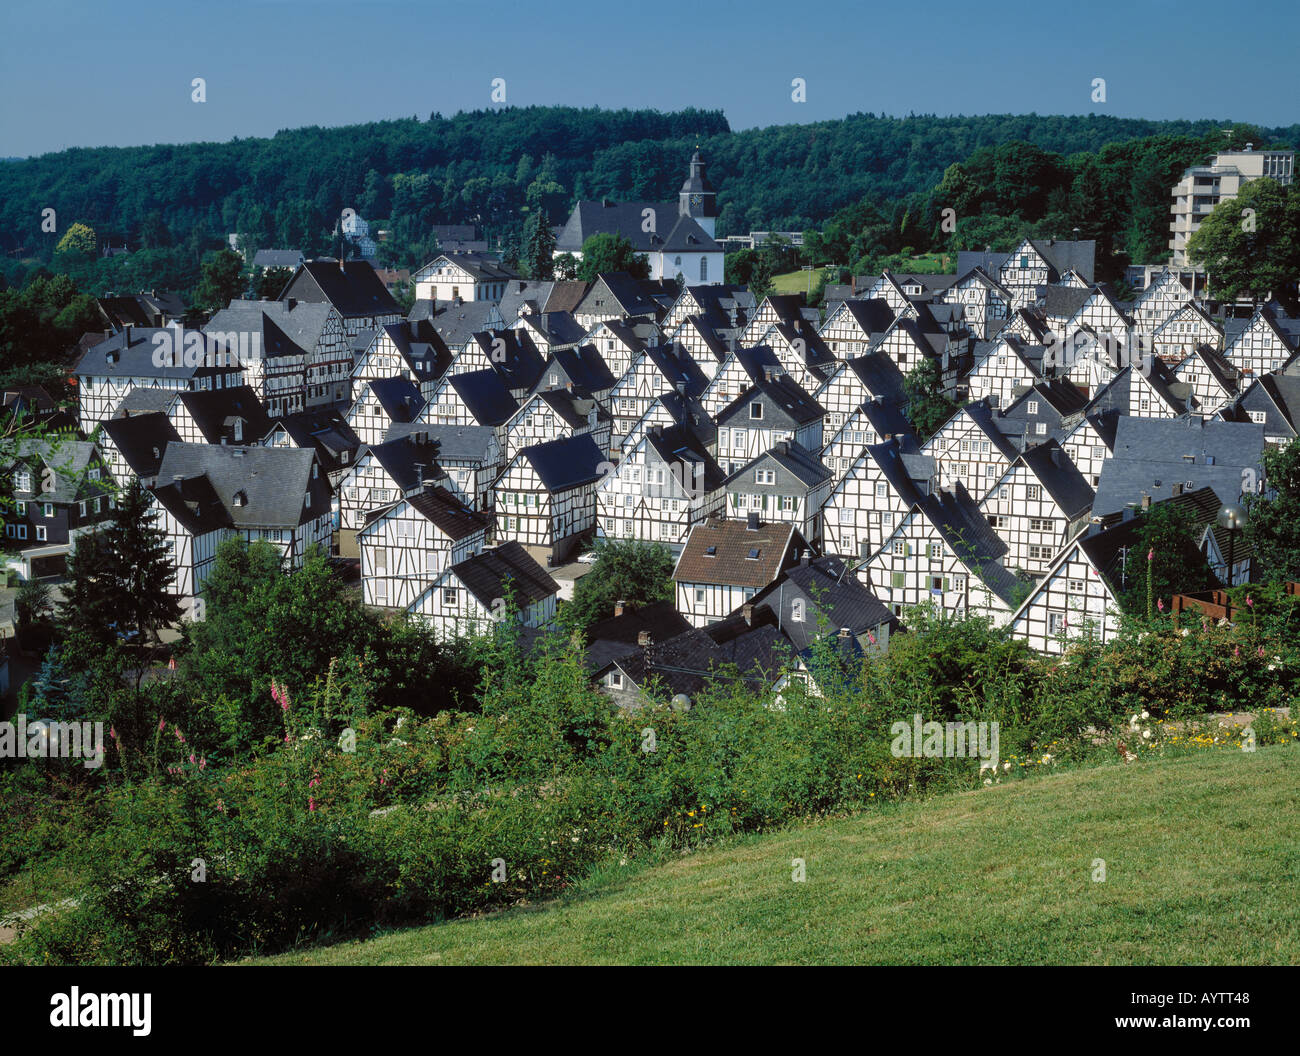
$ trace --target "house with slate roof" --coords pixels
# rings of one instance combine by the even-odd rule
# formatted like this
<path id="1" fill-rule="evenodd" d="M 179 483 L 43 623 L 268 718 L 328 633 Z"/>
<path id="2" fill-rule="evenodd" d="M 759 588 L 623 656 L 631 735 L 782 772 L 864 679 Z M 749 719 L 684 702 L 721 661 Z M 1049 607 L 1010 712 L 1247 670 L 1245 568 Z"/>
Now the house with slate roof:
<path id="1" fill-rule="evenodd" d="M 504 455 L 508 461 L 524 447 L 576 435 L 590 434 L 607 459 L 610 451 L 611 419 L 609 413 L 593 399 L 566 388 L 543 390 L 526 399 L 514 416 L 505 423 Z"/>
<path id="2" fill-rule="evenodd" d="M 362 382 L 403 376 L 418 387 L 426 399 L 432 394 L 438 382 L 451 366 L 453 353 L 428 319 L 413 321 L 405 320 L 381 327 L 372 332 L 364 350 L 360 353 L 352 370 L 353 389 L 358 391 Z"/>
<path id="3" fill-rule="evenodd" d="M 26 579 L 62 574 L 66 557 L 80 534 L 93 530 L 112 515 L 116 482 L 97 444 L 79 439 L 18 439 L 11 444 L 9 463 L 0 469 L 4 482 L 4 493 L 9 501 L 3 515 L 5 539 L 19 554 L 10 564 Z"/>
<path id="4" fill-rule="evenodd" d="M 400 322 L 402 318 L 401 308 L 379 278 L 372 264 L 364 260 L 340 261 L 328 258 L 304 262 L 277 298 L 281 302 L 329 303 L 340 316 L 346 341 L 350 345 L 362 332 L 379 330 L 383 326 Z"/>
<path id="5" fill-rule="evenodd" d="M 755 511 L 764 521 L 793 523 L 806 541 L 816 546 L 821 546 L 823 508 L 832 488 L 832 475 L 817 455 L 795 442 L 781 440 L 730 474 L 724 482 L 727 516 L 741 519 Z"/>
<path id="6" fill-rule="evenodd" d="M 466 301 L 500 301 L 505 294 L 508 283 L 519 278 L 516 273 L 505 267 L 495 257 L 482 253 L 442 253 L 416 271 L 412 277 L 417 299 L 439 300 L 453 302 L 459 299 Z"/>
<path id="7" fill-rule="evenodd" d="M 434 479 L 473 509 L 481 511 L 491 510 L 492 486 L 503 468 L 504 459 L 495 429 L 480 426 L 430 425 L 423 423 L 391 425 L 384 439 L 388 442 L 419 433 L 426 434 L 430 443 L 436 445 Z"/>
<path id="8" fill-rule="evenodd" d="M 151 387 L 176 391 L 223 388 L 245 384 L 245 373 L 240 361 L 209 353 L 200 332 L 182 330 L 178 323 L 176 327 L 140 329 L 130 324 L 83 353 L 74 370 L 77 385 L 80 429 L 87 435 L 92 434 L 98 424 L 110 418 L 122 400 L 135 387 Z M 195 344 L 205 346 L 191 357 L 184 354 L 184 344 L 192 338 Z M 156 353 L 179 348 L 182 353 L 172 358 Z"/>
<path id="9" fill-rule="evenodd" d="M 848 469 L 835 485 L 824 506 L 825 551 L 849 560 L 864 562 L 877 553 L 911 509 L 923 500 L 937 484 L 934 457 L 919 454 L 914 446 L 909 450 L 901 438 L 893 436 L 860 449 Z"/>
<path id="10" fill-rule="evenodd" d="M 116 417 L 102 423 L 97 435 L 99 447 L 110 472 L 115 480 L 125 482 L 132 475 L 140 478 L 147 487 L 154 484 L 161 465 L 163 453 L 169 443 L 181 441 L 181 437 L 165 413 L 161 411 L 151 411 L 145 413 Z"/>
<path id="11" fill-rule="evenodd" d="M 406 424 L 422 420 L 426 402 L 419 389 L 411 380 L 400 375 L 384 379 L 374 379 L 364 382 L 353 405 L 348 410 L 345 416 L 346 423 L 364 445 L 380 444 L 392 424 Z"/>
<path id="12" fill-rule="evenodd" d="M 453 355 L 461 353 L 470 342 L 475 333 L 507 329 L 507 325 L 494 301 L 436 301 L 417 298 L 407 318 L 411 322 L 429 321 Z"/>
<path id="13" fill-rule="evenodd" d="M 446 488 L 436 486 L 408 495 L 392 505 L 369 513 L 366 525 L 357 533 L 364 604 L 379 607 L 406 610 L 445 569 L 483 551 L 492 521 L 490 516 L 472 510 Z"/>
<path id="14" fill-rule="evenodd" d="M 338 485 L 339 531 L 338 553 L 345 557 L 357 557 L 356 535 L 365 525 L 374 512 L 388 507 L 405 497 L 422 492 L 443 474 L 436 462 L 437 448 L 426 429 L 417 429 L 408 433 L 362 449 Z"/>
<path id="15" fill-rule="evenodd" d="M 715 417 L 718 427 L 718 462 L 730 474 L 782 441 L 792 442 L 811 452 L 821 452 L 823 443 L 825 408 L 787 375 L 773 371 L 758 379 Z"/>
<path id="16" fill-rule="evenodd" d="M 724 509 L 723 472 L 692 430 L 685 426 L 667 426 L 651 425 L 613 470 L 605 475 L 596 486 L 597 534 L 600 538 L 625 540 L 630 539 L 663 544 L 675 553 L 679 551 L 692 527 Z"/>
<path id="17" fill-rule="evenodd" d="M 522 448 L 511 461 L 493 488 L 497 541 L 517 541 L 537 560 L 552 566 L 561 564 L 594 529 L 596 518 L 595 487 L 613 467 L 590 434 L 583 434 Z"/>
<path id="18" fill-rule="evenodd" d="M 559 586 L 517 541 L 509 541 L 449 566 L 423 590 L 406 611 L 429 625 L 441 640 L 486 633 L 492 624 L 513 616 L 523 627 L 537 628 L 549 625 L 555 617 Z"/>

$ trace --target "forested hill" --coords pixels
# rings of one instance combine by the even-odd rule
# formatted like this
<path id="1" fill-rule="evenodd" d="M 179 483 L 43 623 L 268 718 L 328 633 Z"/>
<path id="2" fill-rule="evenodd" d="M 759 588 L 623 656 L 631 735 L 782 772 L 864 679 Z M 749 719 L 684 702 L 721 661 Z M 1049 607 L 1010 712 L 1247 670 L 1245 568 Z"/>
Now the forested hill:
<path id="1" fill-rule="evenodd" d="M 865 198 L 891 199 L 937 185 L 947 166 L 984 147 L 1020 140 L 1063 155 L 1157 134 L 1202 136 L 1224 126 L 1222 121 L 1153 121 L 1095 116 L 885 117 L 859 113 L 840 120 L 735 132 L 720 111 L 622 111 L 531 106 L 332 128 L 313 127 L 233 142 L 70 150 L 0 165 L 0 237 L 10 282 L 18 278 L 18 260 L 49 262 L 60 233 L 75 221 L 89 224 L 103 243 L 150 249 L 182 245 L 198 253 L 230 232 L 246 233 L 256 245 L 291 246 L 322 253 L 342 208 L 387 221 L 404 256 L 419 256 L 423 234 L 433 224 L 477 222 L 493 237 L 517 231 L 524 208 L 544 206 L 553 222 L 560 222 L 577 196 L 673 200 L 697 142 L 705 152 L 721 203 L 720 233 L 745 232 L 753 228 L 800 229 L 822 223 L 838 209 Z M 1260 130 L 1275 142 L 1300 142 L 1300 126 Z M 56 209 L 58 232 L 42 234 L 39 221 L 45 208 Z"/>

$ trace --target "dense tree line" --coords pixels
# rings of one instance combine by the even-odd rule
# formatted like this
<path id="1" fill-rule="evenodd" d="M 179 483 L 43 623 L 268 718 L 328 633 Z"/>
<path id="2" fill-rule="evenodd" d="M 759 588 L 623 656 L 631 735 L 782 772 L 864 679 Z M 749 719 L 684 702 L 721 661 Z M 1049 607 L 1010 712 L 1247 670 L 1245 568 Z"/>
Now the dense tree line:
<path id="1" fill-rule="evenodd" d="M 920 199 L 1044 222 L 1059 213 L 1071 224 L 1082 218 L 1123 238 L 1130 253 L 1141 243 L 1129 236 L 1130 208 L 1115 229 L 1111 213 L 1077 209 L 1103 205 L 1115 195 L 1104 174 L 1122 171 L 1124 202 L 1144 180 L 1167 195 L 1171 174 L 1218 135 L 1222 123 L 1024 115 L 961 117 L 852 115 L 842 120 L 733 132 L 718 110 L 675 113 L 531 106 L 327 129 L 312 127 L 224 143 L 76 149 L 0 165 L 0 241 L 8 285 L 22 285 L 36 266 L 60 265 L 94 294 L 111 289 L 195 289 L 204 257 L 236 232 L 249 247 L 293 247 L 314 255 L 338 250 L 338 220 L 346 207 L 391 231 L 379 260 L 398 266 L 419 265 L 437 248 L 429 233 L 434 224 L 476 223 L 493 243 L 523 245 L 525 222 L 542 210 L 557 224 L 579 196 L 674 200 L 694 146 L 703 148 L 719 191 L 720 233 L 811 227 L 864 200 L 874 203 L 852 234 L 880 225 L 902 238 L 868 236 L 858 249 L 921 247 L 938 222 Z M 104 258 L 77 246 L 58 247 L 75 221 L 96 233 L 95 250 L 126 247 L 130 254 Z M 1155 136 L 1170 140 L 1175 149 L 1147 146 L 1136 169 L 1124 169 L 1128 144 Z M 1300 142 L 1300 126 L 1256 131 L 1256 141 Z M 1147 234 L 1159 233 L 1155 197 L 1138 220 Z M 968 166 L 962 187 L 946 176 L 956 162 Z M 977 242 L 989 233 L 969 224 L 962 236 Z M 42 231 L 46 209 L 55 209 L 54 231 Z M 995 148 L 1015 142 L 1018 154 L 996 155 Z M 1096 172 L 1078 157 L 1100 153 Z M 992 171 L 996 187 L 980 186 Z"/>

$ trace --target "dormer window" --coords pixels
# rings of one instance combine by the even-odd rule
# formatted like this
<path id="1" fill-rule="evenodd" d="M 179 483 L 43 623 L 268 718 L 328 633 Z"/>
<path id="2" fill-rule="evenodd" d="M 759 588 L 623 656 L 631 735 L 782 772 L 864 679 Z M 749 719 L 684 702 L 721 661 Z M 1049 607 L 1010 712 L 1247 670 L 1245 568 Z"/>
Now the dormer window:
<path id="1" fill-rule="evenodd" d="M 791 614 L 791 618 L 792 622 L 803 622 L 804 618 L 804 604 L 802 599 L 797 598 L 792 601 Z"/>
<path id="2" fill-rule="evenodd" d="M 757 401 L 750 404 L 750 418 L 753 420 L 759 420 L 763 419 L 763 407 L 762 403 Z"/>

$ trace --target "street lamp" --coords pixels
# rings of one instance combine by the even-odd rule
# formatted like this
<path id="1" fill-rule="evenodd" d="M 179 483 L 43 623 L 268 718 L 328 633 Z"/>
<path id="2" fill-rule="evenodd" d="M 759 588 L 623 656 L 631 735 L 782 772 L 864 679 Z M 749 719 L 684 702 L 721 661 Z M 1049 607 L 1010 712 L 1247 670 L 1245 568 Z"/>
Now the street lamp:
<path id="1" fill-rule="evenodd" d="M 1246 513 L 1242 507 L 1233 503 L 1226 503 L 1221 507 L 1216 519 L 1219 526 L 1227 530 L 1229 543 L 1228 554 L 1227 587 L 1232 588 L 1234 577 L 1235 539 L 1236 533 L 1244 527 L 1246 520 Z"/>

